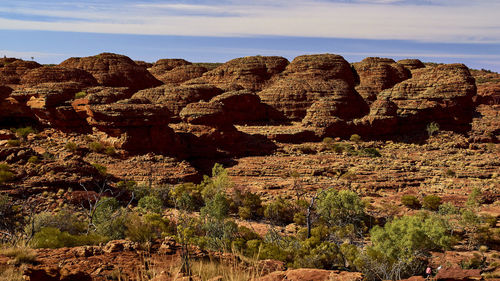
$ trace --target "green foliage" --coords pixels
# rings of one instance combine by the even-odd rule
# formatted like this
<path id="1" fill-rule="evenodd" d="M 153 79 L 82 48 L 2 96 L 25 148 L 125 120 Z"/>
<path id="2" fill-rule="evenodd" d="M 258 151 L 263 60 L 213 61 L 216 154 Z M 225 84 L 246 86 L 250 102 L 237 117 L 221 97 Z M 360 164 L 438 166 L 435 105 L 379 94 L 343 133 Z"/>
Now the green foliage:
<path id="1" fill-rule="evenodd" d="M 286 225 L 293 222 L 294 212 L 294 206 L 288 201 L 280 197 L 279 197 L 264 207 L 264 217 L 270 220 L 271 222 L 282 225 Z"/>
<path id="2" fill-rule="evenodd" d="M 433 250 L 448 249 L 451 245 L 451 239 L 449 226 L 446 221 L 438 216 L 422 213 L 412 216 L 407 216 L 393 220 L 385 225 L 384 227 L 376 226 L 370 231 L 371 239 L 373 243 L 373 249 L 382 253 L 390 261 L 396 262 L 399 259 L 410 259 L 421 254 L 425 254 Z"/>
<path id="3" fill-rule="evenodd" d="M 435 211 L 437 211 L 442 203 L 442 199 L 438 196 L 434 195 L 428 195 L 423 197 L 422 207 L 428 210 Z"/>
<path id="4" fill-rule="evenodd" d="M 105 176 L 107 173 L 107 168 L 105 166 L 95 163 L 90 164 L 102 175 Z"/>
<path id="5" fill-rule="evenodd" d="M 439 124 L 435 122 L 432 122 L 427 125 L 426 130 L 429 136 L 430 137 L 431 137 L 440 130 L 440 128 Z"/>
<path id="6" fill-rule="evenodd" d="M 89 145 L 89 149 L 93 152 L 100 153 L 104 152 L 105 148 L 105 147 L 102 143 L 98 142 L 91 142 Z"/>
<path id="7" fill-rule="evenodd" d="M 460 267 L 463 269 L 481 269 L 485 267 L 486 267 L 486 258 L 477 253 L 473 253 L 473 257 L 468 259 L 461 260 L 460 263 Z"/>
<path id="8" fill-rule="evenodd" d="M 204 200 L 210 199 L 216 194 L 220 192 L 225 192 L 232 187 L 232 183 L 229 177 L 226 169 L 220 164 L 216 163 L 212 169 L 212 177 L 204 176 L 204 180 L 200 185 L 202 192 L 202 196 Z"/>
<path id="9" fill-rule="evenodd" d="M 75 94 L 75 99 L 77 99 L 84 98 L 87 94 L 86 92 L 82 91 L 78 92 Z"/>
<path id="10" fill-rule="evenodd" d="M 227 217 L 229 213 L 229 203 L 224 193 L 220 192 L 216 194 L 213 198 L 206 201 L 206 205 L 202 208 L 201 209 L 201 214 L 202 216 L 206 216 L 219 220 L 223 219 Z"/>
<path id="11" fill-rule="evenodd" d="M 15 177 L 14 173 L 10 171 L 12 170 L 11 169 L 9 165 L 4 163 L 0 163 L 0 184 L 3 183 L 10 181 L 12 181 Z"/>
<path id="12" fill-rule="evenodd" d="M 69 210 L 64 209 L 54 214 L 50 212 L 43 212 L 39 213 L 34 216 L 32 225 L 27 225 L 26 230 L 25 228 L 26 233 L 36 233 L 41 231 L 41 229 L 48 227 L 56 228 L 63 232 L 67 232 L 72 235 L 76 235 L 81 234 L 85 232 L 87 228 L 85 222 L 83 222 L 73 213 Z"/>
<path id="13" fill-rule="evenodd" d="M 8 143 L 8 146 L 12 147 L 16 147 L 20 145 L 21 141 L 20 143 L 20 140 L 16 139 L 10 139 L 12 140 L 8 140 L 7 145 Z"/>
<path id="14" fill-rule="evenodd" d="M 401 198 L 401 203 L 405 206 L 412 209 L 417 209 L 421 207 L 421 206 L 420 202 L 416 196 L 412 195 L 403 195 Z"/>
<path id="15" fill-rule="evenodd" d="M 362 140 L 361 138 L 358 134 L 354 134 L 350 136 L 350 141 L 356 142 L 360 142 Z"/>
<path id="16" fill-rule="evenodd" d="M 51 248 L 72 247 L 86 245 L 93 245 L 105 242 L 106 238 L 95 233 L 91 233 L 87 235 L 73 235 L 67 232 L 63 232 L 55 227 L 44 227 L 38 232 L 34 235 L 30 245 L 34 248 Z"/>
<path id="17" fill-rule="evenodd" d="M 456 176 L 456 172 L 453 170 L 449 168 L 445 170 L 445 175 L 448 177 L 454 177 Z"/>
<path id="18" fill-rule="evenodd" d="M 329 189 L 320 193 L 318 196 L 316 209 L 318 214 L 328 226 L 343 226 L 351 224 L 358 230 L 360 230 L 364 227 L 363 221 L 365 217 L 365 205 L 366 205 L 356 193 L 348 190 L 344 190 L 338 191 L 334 189 Z"/>
<path id="19" fill-rule="evenodd" d="M 138 184 L 134 181 L 121 181 L 117 183 L 117 188 L 121 190 L 127 191 L 131 193 L 133 193 L 135 199 L 138 200 L 146 196 L 151 195 L 151 190 L 148 186 L 140 184 Z"/>
<path id="20" fill-rule="evenodd" d="M 69 152 L 73 152 L 73 153 L 77 151 L 77 147 L 78 148 L 76 143 L 72 142 L 67 142 L 65 146 L 65 149 Z"/>
<path id="21" fill-rule="evenodd" d="M 17 137 L 23 140 L 26 139 L 27 136 L 32 133 L 35 133 L 35 131 L 32 127 L 28 126 L 29 127 L 19 128 L 15 129 L 15 133 Z"/>
<path id="22" fill-rule="evenodd" d="M 260 196 L 247 190 L 238 189 L 234 189 L 231 199 L 230 208 L 233 212 L 237 212 L 240 218 L 245 220 L 262 218 L 264 210 L 262 206 L 262 202 Z"/>
<path id="23" fill-rule="evenodd" d="M 126 229 L 125 225 L 128 219 L 128 213 L 124 208 L 120 208 L 119 203 L 116 198 L 110 197 L 104 197 L 100 199 L 96 208 L 92 215 L 92 222 L 95 227 L 95 232 L 110 239 L 121 239 L 125 237 L 125 233 Z"/>
<path id="24" fill-rule="evenodd" d="M 174 202 L 174 206 L 182 210 L 191 211 L 198 211 L 204 205 L 204 201 L 201 194 L 202 188 L 200 185 L 196 185 L 192 183 L 186 183 L 177 185 L 173 188 L 171 193 L 171 197 Z"/>
<path id="25" fill-rule="evenodd" d="M 39 162 L 39 158 L 36 156 L 31 156 L 30 158 L 29 156 L 28 163 L 30 163 L 35 164 Z"/>
<path id="26" fill-rule="evenodd" d="M 145 212 L 160 213 L 162 212 L 163 208 L 163 204 L 161 200 L 157 197 L 152 195 L 149 195 L 142 198 L 138 201 L 138 207 Z"/>
<path id="27" fill-rule="evenodd" d="M 446 203 L 441 204 L 438 209 L 438 213 L 441 215 L 447 216 L 450 215 L 456 215 L 460 213 L 460 209 L 454 205 L 450 202 L 446 202 Z"/>
<path id="28" fill-rule="evenodd" d="M 104 153 L 108 155 L 109 156 L 114 156 L 116 155 L 116 151 L 114 147 L 110 146 L 108 146 L 104 149 Z"/>
<path id="29" fill-rule="evenodd" d="M 358 151 L 357 152 L 358 155 L 362 156 L 377 157 L 381 157 L 381 155 L 377 148 L 363 148 Z"/>
<path id="30" fill-rule="evenodd" d="M 477 187 L 475 187 L 471 192 L 468 197 L 466 204 L 467 207 L 472 208 L 477 208 L 481 205 L 483 200 L 482 195 L 481 189 Z"/>
<path id="31" fill-rule="evenodd" d="M 135 242 L 148 242 L 155 238 L 155 233 L 154 226 L 144 218 L 139 216 L 133 213 L 128 216 L 127 221 L 125 225 L 126 229 L 125 233 L 126 237 Z"/>

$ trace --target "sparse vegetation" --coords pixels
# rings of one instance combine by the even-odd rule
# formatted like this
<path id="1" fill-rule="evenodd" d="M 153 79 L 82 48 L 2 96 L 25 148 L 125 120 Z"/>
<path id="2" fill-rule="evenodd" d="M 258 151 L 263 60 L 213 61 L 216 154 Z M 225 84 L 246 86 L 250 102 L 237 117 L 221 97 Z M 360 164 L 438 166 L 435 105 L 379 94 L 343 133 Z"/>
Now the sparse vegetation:
<path id="1" fill-rule="evenodd" d="M 417 197 L 413 195 L 403 195 L 401 198 L 401 203 L 405 206 L 412 209 L 417 209 L 421 207 L 421 204 Z"/>
<path id="2" fill-rule="evenodd" d="M 430 137 L 431 137 L 440 130 L 440 126 L 439 124 L 435 122 L 432 122 L 427 125 L 426 130 L 429 136 Z"/>
<path id="3" fill-rule="evenodd" d="M 87 94 L 86 92 L 80 91 L 81 92 L 77 92 L 75 95 L 75 99 L 79 99 L 84 98 Z"/>

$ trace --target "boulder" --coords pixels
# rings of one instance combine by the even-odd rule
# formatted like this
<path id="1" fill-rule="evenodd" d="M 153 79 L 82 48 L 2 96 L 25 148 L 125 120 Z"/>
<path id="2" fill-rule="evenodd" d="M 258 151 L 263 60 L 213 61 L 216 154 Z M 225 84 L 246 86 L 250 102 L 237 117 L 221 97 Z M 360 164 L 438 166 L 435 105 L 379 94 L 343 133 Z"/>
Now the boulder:
<path id="1" fill-rule="evenodd" d="M 247 123 L 257 121 L 266 121 L 273 118 L 277 119 L 281 118 L 272 112 L 272 108 L 262 103 L 259 96 L 248 90 L 242 90 L 238 91 L 227 92 L 211 99 L 209 103 L 222 103 L 224 112 L 226 118 L 230 119 L 233 124 Z"/>
<path id="2" fill-rule="evenodd" d="M 186 122 L 196 125 L 205 125 L 213 127 L 232 127 L 232 120 L 225 115 L 224 109 L 224 105 L 219 102 L 207 102 L 202 101 L 195 103 L 191 103 L 184 107 L 180 113 L 180 117 Z"/>
<path id="3" fill-rule="evenodd" d="M 354 98 L 355 94 L 353 89 L 355 80 L 349 64 L 341 56 L 326 54 L 324 55 L 310 55 L 297 57 L 288 65 L 286 69 L 269 87 L 258 93 L 262 101 L 283 114 L 289 119 L 299 121 L 303 119 L 306 115 L 307 111 L 312 104 L 324 97 L 344 95 L 347 99 Z M 354 109 L 357 105 L 352 105 Z"/>
<path id="4" fill-rule="evenodd" d="M 32 61 L 25 61 L 17 59 L 13 60 L 5 59 L 1 59 L 0 64 L 0 84 L 19 84 L 21 81 L 21 76 L 25 74 L 28 71 L 42 66 L 36 62 Z"/>
<path id="5" fill-rule="evenodd" d="M 174 116 L 178 116 L 181 111 L 186 105 L 200 101 L 208 101 L 212 98 L 222 93 L 222 90 L 214 86 L 201 84 L 203 85 L 183 85 L 174 87 L 172 86 L 165 85 L 154 88 L 142 90 L 136 93 L 132 96 L 132 101 L 139 103 L 148 103 L 165 105 L 171 111 Z"/>
<path id="6" fill-rule="evenodd" d="M 472 269 L 468 270 L 457 268 L 444 268 L 439 271 L 435 277 L 436 280 L 449 281 L 475 280 L 482 280 L 481 271 L 482 270 L 476 269 Z"/>
<path id="7" fill-rule="evenodd" d="M 368 57 L 357 63 L 352 64 L 359 78 L 360 82 L 356 89 L 363 98 L 369 103 L 373 102 L 375 100 L 378 93 L 385 89 L 391 88 L 396 84 L 407 79 L 411 76 L 410 72 L 402 65 L 395 62 L 394 60 L 386 58 Z"/>
<path id="8" fill-rule="evenodd" d="M 26 72 L 21 78 L 20 83 L 27 86 L 33 86 L 44 83 L 75 82 L 80 84 L 82 88 L 97 85 L 96 79 L 89 73 L 85 71 L 80 69 L 57 66 L 43 66 Z"/>
<path id="9" fill-rule="evenodd" d="M 405 59 L 397 61 L 398 64 L 402 65 L 406 68 L 410 70 L 419 69 L 419 68 L 423 68 L 426 66 L 420 60 L 416 59 Z"/>
<path id="10" fill-rule="evenodd" d="M 258 91 L 264 88 L 270 79 L 277 74 L 283 71 L 288 64 L 288 60 L 282 57 L 272 56 L 254 56 L 250 57 L 244 57 L 231 60 L 216 68 L 203 74 L 202 78 L 196 79 L 191 83 L 206 83 L 214 85 L 224 90 L 247 89 L 254 91 Z"/>
<path id="11" fill-rule="evenodd" d="M 169 71 L 167 71 L 161 74 L 156 74 L 155 77 L 162 82 L 167 85 L 173 85 L 175 86 L 195 78 L 201 77 L 204 73 L 208 71 L 205 67 L 197 65 L 182 65 L 184 66 L 179 66 Z"/>
<path id="12" fill-rule="evenodd" d="M 333 271 L 320 269 L 309 269 L 301 268 L 299 269 L 295 269 L 284 271 L 279 271 L 273 272 L 263 277 L 257 278 L 256 281 L 281 281 L 283 280 L 298 281 L 359 281 L 363 280 L 363 274 L 356 272 Z"/>
<path id="13" fill-rule="evenodd" d="M 469 130 L 474 107 L 472 98 L 476 93 L 476 87 L 474 79 L 471 75 L 468 68 L 462 64 L 449 64 L 423 68 L 414 70 L 411 78 L 400 83 L 389 89 L 384 90 L 379 94 L 382 98 L 386 98 L 393 102 L 397 105 L 398 125 L 398 130 L 403 133 L 423 131 L 428 123 L 435 122 L 439 123 L 442 129 L 448 130 L 465 131 Z"/>
<path id="14" fill-rule="evenodd" d="M 183 59 L 161 59 L 157 61 L 151 66 L 151 67 L 149 71 L 156 77 L 163 75 L 164 73 L 173 69 L 180 66 L 191 65 L 192 63 Z"/>
<path id="15" fill-rule="evenodd" d="M 96 87 L 85 89 L 86 96 L 82 99 L 87 99 L 89 104 L 108 104 L 116 102 L 120 100 L 127 99 L 131 97 L 133 93 L 129 88 L 123 87 L 105 87 L 99 86 Z"/>
<path id="16" fill-rule="evenodd" d="M 162 83 L 155 78 L 145 69 L 137 64 L 128 57 L 121 55 L 109 53 L 103 53 L 95 56 L 79 58 L 71 58 L 62 62 L 59 66 L 66 67 L 75 68 L 87 71 L 97 80 L 100 85 L 111 87 L 127 87 L 135 91 L 161 85 Z"/>

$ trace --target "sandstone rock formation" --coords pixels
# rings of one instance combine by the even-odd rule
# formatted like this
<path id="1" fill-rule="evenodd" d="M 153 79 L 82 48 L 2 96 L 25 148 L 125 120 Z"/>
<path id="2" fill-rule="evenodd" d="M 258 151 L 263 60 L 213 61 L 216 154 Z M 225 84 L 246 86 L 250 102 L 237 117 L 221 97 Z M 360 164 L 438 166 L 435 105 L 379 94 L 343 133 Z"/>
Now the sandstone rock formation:
<path id="1" fill-rule="evenodd" d="M 205 67 L 196 65 L 182 65 L 184 66 L 179 66 L 173 69 L 162 74 L 155 75 L 156 78 L 162 82 L 167 85 L 178 85 L 186 81 L 196 78 L 200 77 L 208 71 Z"/>
<path id="2" fill-rule="evenodd" d="M 418 69 L 420 68 L 424 68 L 425 66 L 420 60 L 416 59 L 405 59 L 397 61 L 398 64 L 402 65 L 406 68 L 410 70 Z"/>
<path id="3" fill-rule="evenodd" d="M 135 91 L 161 85 L 161 82 L 155 78 L 145 69 L 137 64 L 129 58 L 125 56 L 109 53 L 103 53 L 95 56 L 80 58 L 71 58 L 64 61 L 59 65 L 63 67 L 82 69 L 92 74 L 99 83 L 104 86 L 115 87 L 127 87 Z"/>
<path id="4" fill-rule="evenodd" d="M 282 57 L 277 57 L 273 56 L 269 57 L 261 56 L 255 56 L 251 57 L 247 57 L 234 59 L 223 64 L 215 69 L 208 72 L 204 73 L 202 77 L 196 80 L 196 83 L 208 83 L 216 86 L 224 90 L 248 89 L 254 91 L 262 90 L 271 78 L 277 74 L 283 71 L 288 64 L 288 60 Z"/>
<path id="5" fill-rule="evenodd" d="M 355 99 L 354 87 L 355 79 L 348 62 L 338 55 L 325 54 L 323 55 L 306 55 L 295 58 L 271 85 L 262 91 L 258 93 L 262 101 L 282 113 L 291 120 L 302 120 L 306 115 L 307 109 L 315 102 L 320 100 L 321 98 L 336 95 L 337 97 L 343 96 L 347 99 Z M 353 115 L 356 115 L 360 110 L 356 108 L 360 104 L 352 104 Z"/>
<path id="6" fill-rule="evenodd" d="M 26 61 L 15 59 L 0 59 L 0 84 L 20 84 L 21 76 L 28 71 L 35 68 L 41 67 L 41 65 L 36 62 L 32 61 Z"/>
<path id="7" fill-rule="evenodd" d="M 54 83 L 61 82 L 76 82 L 81 84 L 81 88 L 97 85 L 96 79 L 89 73 L 83 70 L 69 67 L 53 66 L 44 66 L 26 72 L 21 78 L 20 83 L 27 86 L 32 86 L 44 83 L 48 83 L 50 82 Z"/>
<path id="8" fill-rule="evenodd" d="M 428 124 L 432 122 L 436 122 L 441 125 L 442 129 L 448 129 L 464 131 L 468 130 L 472 118 L 473 108 L 472 98 L 476 93 L 476 87 L 474 79 L 465 65 L 461 64 L 451 64 L 447 65 L 441 65 L 414 70 L 411 78 L 396 85 L 393 88 L 385 90 L 378 95 L 382 98 L 387 98 L 397 105 L 398 123 L 399 132 L 413 132 L 421 130 Z"/>
<path id="9" fill-rule="evenodd" d="M 203 85 L 185 85 L 174 87 L 166 85 L 140 91 L 131 96 L 133 101 L 139 103 L 144 103 L 161 104 L 166 105 L 168 109 L 172 112 L 174 116 L 178 116 L 181 110 L 190 103 L 201 101 L 208 101 L 215 96 L 221 94 L 222 90 L 214 86 L 201 84 Z"/>
<path id="10" fill-rule="evenodd" d="M 359 78 L 360 84 L 355 88 L 366 101 L 370 103 L 374 101 L 378 93 L 385 89 L 391 88 L 396 84 L 409 78 L 411 73 L 402 65 L 391 59 L 374 57 L 364 58 L 361 62 L 352 64 Z"/>

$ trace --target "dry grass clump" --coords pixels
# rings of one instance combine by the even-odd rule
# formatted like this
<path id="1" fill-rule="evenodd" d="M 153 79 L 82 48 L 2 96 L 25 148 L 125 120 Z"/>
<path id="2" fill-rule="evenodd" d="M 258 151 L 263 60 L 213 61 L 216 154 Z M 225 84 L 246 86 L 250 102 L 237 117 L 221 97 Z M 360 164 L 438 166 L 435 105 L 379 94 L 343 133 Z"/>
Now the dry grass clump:
<path id="1" fill-rule="evenodd" d="M 8 248 L 0 249 L 0 255 L 3 255 L 8 257 L 12 259 L 11 260 L 10 263 L 15 265 L 28 264 L 32 264 L 36 263 L 36 255 L 35 251 L 29 248 L 25 247 L 10 247 Z"/>

